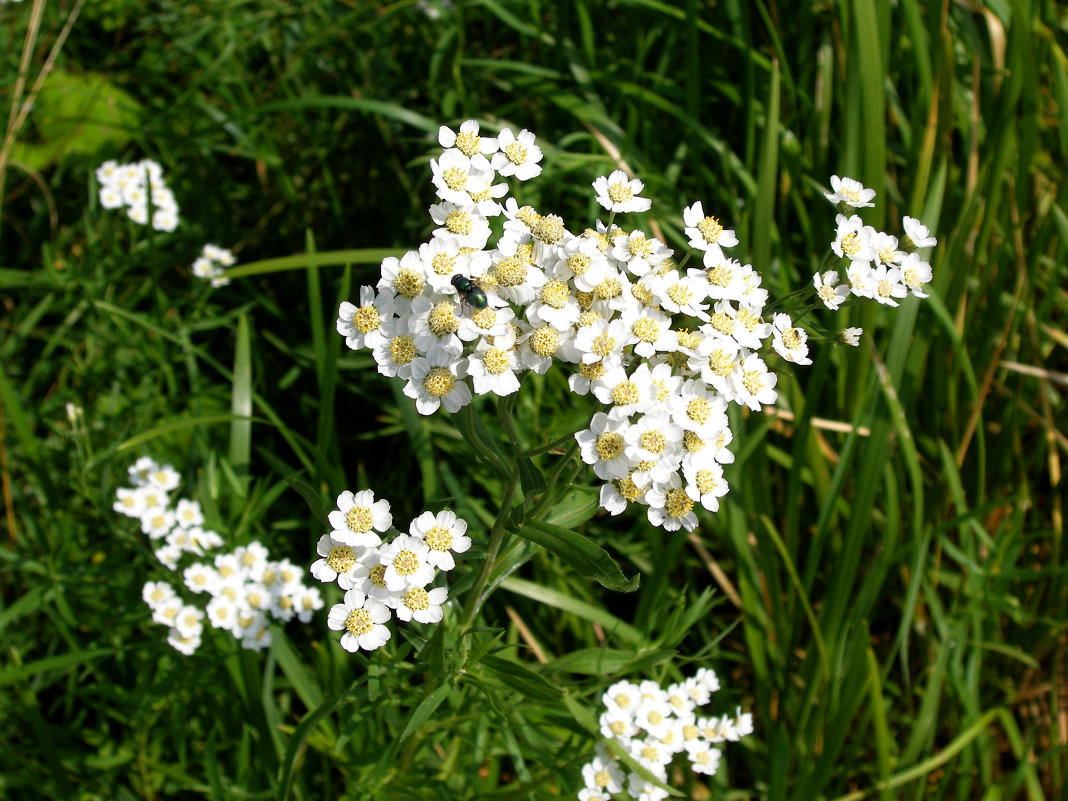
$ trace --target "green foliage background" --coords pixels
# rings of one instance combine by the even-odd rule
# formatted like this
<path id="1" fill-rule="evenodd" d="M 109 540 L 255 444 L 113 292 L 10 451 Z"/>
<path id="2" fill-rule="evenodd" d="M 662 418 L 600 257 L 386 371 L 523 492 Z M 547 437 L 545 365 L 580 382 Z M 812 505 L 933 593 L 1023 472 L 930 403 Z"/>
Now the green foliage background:
<path id="1" fill-rule="evenodd" d="M 1068 100 L 1067 11 L 1053 0 L 773 2 L 769 0 L 564 2 L 489 0 L 449 3 L 435 19 L 416 4 L 263 0 L 27 2 L 0 6 L 0 109 L 25 96 L 72 11 L 79 12 L 24 125 L 11 135 L 0 216 L 0 456 L 4 512 L 0 574 L 0 794 L 5 798 L 573 798 L 595 740 L 584 727 L 606 685 L 621 677 L 673 680 L 707 664 L 722 674 L 717 710 L 752 709 L 757 734 L 730 749 L 713 781 L 681 780 L 689 798 L 1055 798 L 1066 784 L 1065 572 L 1061 459 L 1065 446 Z M 737 230 L 743 250 L 776 295 L 803 285 L 833 237 L 833 210 L 821 195 L 831 173 L 854 176 L 880 192 L 866 222 L 895 229 L 904 213 L 921 218 L 937 235 L 932 298 L 823 321 L 864 326 L 876 348 L 817 349 L 813 368 L 782 374 L 780 403 L 793 417 L 737 416 L 730 496 L 692 537 L 652 529 L 640 515 L 590 517 L 596 496 L 579 485 L 553 512 L 608 550 L 641 586 L 631 594 L 609 591 L 519 539 L 473 633 L 460 650 L 455 615 L 436 630 L 407 627 L 371 657 L 344 654 L 324 622 L 289 627 L 266 656 L 246 653 L 220 635 L 188 659 L 170 650 L 140 599 L 140 585 L 158 572 L 146 540 L 109 508 L 129 464 L 144 452 L 173 464 L 232 544 L 260 538 L 277 554 L 307 565 L 323 525 L 285 480 L 299 478 L 326 505 L 340 490 L 369 487 L 390 500 L 398 522 L 447 504 L 471 522 L 476 543 L 450 592 L 462 602 L 503 484 L 471 459 L 472 447 L 442 415 L 424 420 L 364 354 L 345 351 L 332 329 L 337 303 L 376 281 L 379 260 L 425 241 L 436 129 L 466 119 L 535 131 L 546 153 L 543 176 L 521 188 L 520 199 L 577 225 L 595 216 L 589 182 L 623 162 L 645 182 L 667 244 L 682 248 L 681 207 L 699 198 Z M 159 159 L 181 205 L 182 227 L 156 236 L 97 206 L 93 170 L 102 160 Z M 560 375 L 530 382 L 508 413 L 527 448 L 551 441 L 583 424 Z M 245 277 L 214 293 L 190 277 L 189 265 L 206 240 L 235 249 Z M 826 429 L 821 419 L 863 427 L 863 436 Z M 20 89 L 19 64 L 28 35 L 29 84 Z M 487 427 L 501 434 L 491 406 L 479 406 Z M 549 472 L 561 457 L 544 453 L 535 464 Z M 83 423 L 70 424 L 66 404 L 84 409 Z"/>

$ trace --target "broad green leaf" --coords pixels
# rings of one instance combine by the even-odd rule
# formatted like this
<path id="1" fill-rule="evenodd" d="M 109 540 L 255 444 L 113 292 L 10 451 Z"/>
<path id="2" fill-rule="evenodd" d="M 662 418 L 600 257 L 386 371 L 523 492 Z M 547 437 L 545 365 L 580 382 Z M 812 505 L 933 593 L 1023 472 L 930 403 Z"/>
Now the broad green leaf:
<path id="1" fill-rule="evenodd" d="M 586 578 L 594 580 L 609 589 L 628 592 L 638 589 L 639 575 L 627 579 L 609 554 L 588 538 L 572 530 L 542 522 L 532 522 L 515 529 L 518 535 L 547 549 L 559 557 L 567 564 Z"/>

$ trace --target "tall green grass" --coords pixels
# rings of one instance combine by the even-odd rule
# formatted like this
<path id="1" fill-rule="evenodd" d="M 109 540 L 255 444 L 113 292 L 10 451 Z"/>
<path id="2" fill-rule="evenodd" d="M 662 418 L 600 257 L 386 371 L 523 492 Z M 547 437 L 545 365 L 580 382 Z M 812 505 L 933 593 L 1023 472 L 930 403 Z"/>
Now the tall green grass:
<path id="1" fill-rule="evenodd" d="M 17 136 L 22 159 L 8 163 L 0 222 L 0 464 L 4 517 L 0 600 L 0 795 L 10 798 L 572 798 L 593 740 L 581 724 L 606 685 L 621 675 L 676 679 L 698 663 L 717 667 L 726 685 L 720 709 L 752 708 L 757 734 L 727 752 L 720 775 L 687 785 L 691 798 L 1056 798 L 1065 785 L 1063 486 L 1066 285 L 1068 108 L 1064 9 L 1052 2 L 962 4 L 869 0 L 791 6 L 766 2 L 459 2 L 435 21 L 410 3 L 323 2 L 104 3 L 83 6 L 56 64 L 78 80 L 55 98 L 103 96 L 126 113 L 106 117 L 79 103 L 70 115 L 106 132 L 93 152 L 79 148 L 80 135 L 32 113 Z M 682 248 L 680 208 L 698 198 L 737 229 L 745 253 L 777 293 L 802 286 L 833 236 L 833 210 L 821 195 L 831 173 L 854 176 L 880 192 L 869 223 L 895 229 L 905 213 L 923 219 L 939 237 L 930 300 L 850 313 L 875 344 L 849 353 L 818 347 L 812 368 L 781 375 L 781 403 L 792 416 L 736 416 L 732 492 L 692 537 L 652 530 L 639 516 L 591 519 L 584 529 L 642 581 L 634 594 L 604 591 L 529 544 L 517 544 L 463 662 L 454 619 L 424 639 L 407 629 L 369 658 L 342 653 L 322 621 L 287 631 L 265 657 L 242 652 L 222 637 L 188 659 L 167 648 L 138 596 L 154 562 L 143 538 L 109 510 L 127 465 L 144 452 L 172 461 L 233 543 L 258 538 L 306 565 L 322 526 L 286 479 L 300 479 L 326 505 L 340 490 L 372 486 L 401 519 L 448 503 L 486 535 L 504 483 L 472 462 L 471 445 L 441 418 L 421 418 L 365 354 L 346 352 L 330 327 L 338 302 L 376 279 L 378 261 L 426 238 L 427 161 L 438 125 L 468 119 L 532 129 L 546 148 L 545 173 L 521 199 L 573 222 L 591 218 L 590 181 L 622 162 L 646 182 L 667 244 Z M 183 228 L 154 238 L 96 205 L 92 171 L 105 157 L 159 158 L 182 205 Z M 523 444 L 533 448 L 582 424 L 559 378 L 526 384 L 511 415 Z M 17 99 L 19 59 L 33 4 L 0 7 L 0 107 Z M 237 249 L 241 280 L 214 292 L 193 283 L 187 268 L 205 240 Z M 71 9 L 49 4 L 33 49 L 31 83 Z M 84 408 L 84 427 L 69 424 L 65 404 Z M 558 513 L 583 514 L 581 490 Z M 488 405 L 480 420 L 500 431 Z"/>

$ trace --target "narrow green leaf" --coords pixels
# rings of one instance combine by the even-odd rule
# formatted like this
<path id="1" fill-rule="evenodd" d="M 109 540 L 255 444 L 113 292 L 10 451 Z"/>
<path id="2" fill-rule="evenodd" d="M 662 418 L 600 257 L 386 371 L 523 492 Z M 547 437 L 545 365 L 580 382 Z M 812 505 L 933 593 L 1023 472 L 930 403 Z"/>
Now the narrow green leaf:
<path id="1" fill-rule="evenodd" d="M 241 314 L 238 321 L 231 391 L 231 409 L 233 416 L 230 435 L 229 456 L 230 465 L 239 478 L 242 498 L 247 496 L 251 455 L 252 403 L 251 338 L 247 315 Z"/>
<path id="2" fill-rule="evenodd" d="M 397 740 L 398 745 L 403 742 L 431 718 L 437 709 L 449 695 L 452 689 L 448 684 L 442 684 L 425 697 L 416 707 Z"/>
<path id="3" fill-rule="evenodd" d="M 532 522 L 515 529 L 518 535 L 547 549 L 559 557 L 567 564 L 586 578 L 596 581 L 609 589 L 628 592 L 638 589 L 639 574 L 628 580 L 610 555 L 588 538 L 572 530 L 541 522 Z"/>
<path id="4" fill-rule="evenodd" d="M 294 478 L 286 478 L 285 482 L 302 496 L 308 505 L 316 519 L 320 521 L 324 526 L 329 526 L 328 516 L 329 511 L 322 501 L 320 494 L 312 487 L 306 483 Z"/>
<path id="5" fill-rule="evenodd" d="M 558 704 L 561 699 L 561 689 L 544 677 L 519 663 L 487 654 L 480 663 L 485 670 L 503 684 L 528 698 L 545 703 Z"/>

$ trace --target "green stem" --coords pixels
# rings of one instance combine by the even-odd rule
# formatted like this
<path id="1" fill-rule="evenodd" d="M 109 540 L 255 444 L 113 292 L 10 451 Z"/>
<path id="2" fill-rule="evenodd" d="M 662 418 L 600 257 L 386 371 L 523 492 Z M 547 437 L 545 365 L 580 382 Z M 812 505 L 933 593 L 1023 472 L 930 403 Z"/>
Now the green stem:
<path id="1" fill-rule="evenodd" d="M 461 629 L 468 628 L 481 607 L 482 597 L 491 575 L 506 532 L 506 523 L 512 507 L 512 499 L 519 480 L 518 462 L 512 469 L 504 489 L 500 508 L 490 534 L 485 556 L 479 573 L 468 593 L 460 624 Z"/>

